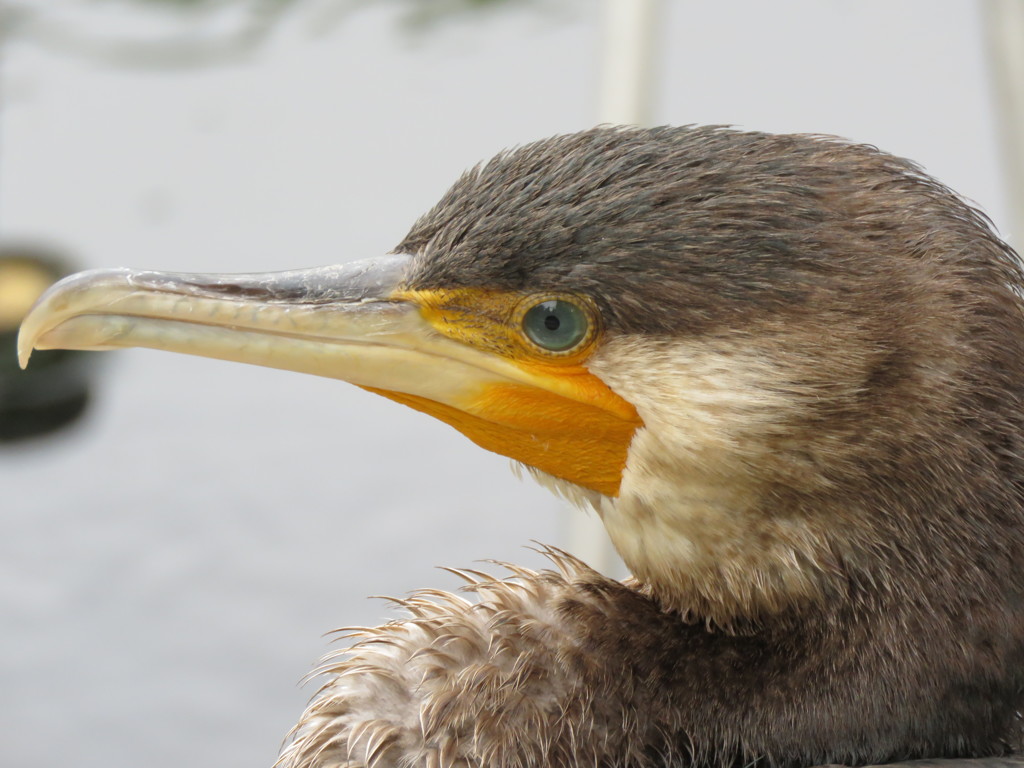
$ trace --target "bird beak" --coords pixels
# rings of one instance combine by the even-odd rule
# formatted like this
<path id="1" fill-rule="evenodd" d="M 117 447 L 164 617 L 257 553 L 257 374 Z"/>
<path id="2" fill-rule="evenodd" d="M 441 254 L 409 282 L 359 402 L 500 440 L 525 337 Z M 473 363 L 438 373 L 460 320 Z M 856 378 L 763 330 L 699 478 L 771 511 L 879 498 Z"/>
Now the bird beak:
<path id="1" fill-rule="evenodd" d="M 342 265 L 284 272 L 235 275 L 168 273 L 122 269 L 87 271 L 64 279 L 45 292 L 22 323 L 18 346 L 20 366 L 25 367 L 33 349 L 103 350 L 127 347 L 145 347 L 315 374 L 344 380 L 357 385 L 422 397 L 457 407 L 473 394 L 472 387 L 508 377 L 492 369 L 501 361 L 433 332 L 412 303 L 388 299 L 403 276 L 408 257 L 387 257 Z"/>
<path id="2" fill-rule="evenodd" d="M 602 493 L 616 494 L 629 440 L 636 425 L 633 408 L 606 389 L 594 396 L 594 386 L 580 388 L 580 377 L 542 375 L 507 358 L 445 336 L 432 327 L 417 304 L 398 292 L 411 258 L 392 256 L 335 266 L 274 273 L 235 275 L 164 273 L 122 269 L 88 271 L 62 280 L 43 294 L 23 322 L 19 337 L 19 361 L 24 368 L 33 349 L 101 350 L 128 347 L 145 347 L 309 373 L 348 381 L 428 413 L 456 427 L 480 445 Z M 569 418 L 594 434 L 614 433 L 616 438 L 599 473 L 584 465 L 566 466 L 564 457 L 578 454 L 563 444 L 567 409 L 572 407 Z"/>

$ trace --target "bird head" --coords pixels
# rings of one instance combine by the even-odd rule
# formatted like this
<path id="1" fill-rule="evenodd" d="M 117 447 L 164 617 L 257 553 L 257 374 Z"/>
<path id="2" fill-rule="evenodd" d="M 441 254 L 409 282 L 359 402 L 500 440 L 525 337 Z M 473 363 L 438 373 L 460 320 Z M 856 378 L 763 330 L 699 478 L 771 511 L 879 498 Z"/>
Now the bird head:
<path id="1" fill-rule="evenodd" d="M 343 379 L 444 420 L 484 448 L 512 457 L 557 491 L 597 510 L 624 561 L 664 608 L 721 625 L 819 604 L 852 589 L 900 590 L 908 572 L 925 579 L 943 560 L 978 567 L 971 553 L 988 544 L 1010 558 L 1021 542 L 986 534 L 983 544 L 970 543 L 1003 510 L 1019 510 L 1023 318 L 1017 291 L 1023 282 L 1014 256 L 975 211 L 912 164 L 870 148 L 829 138 L 748 133 L 719 128 L 597 129 L 536 142 L 504 153 L 464 174 L 388 257 L 308 270 L 250 275 L 193 275 L 120 270 L 89 271 L 53 286 L 24 322 L 20 345 L 23 364 L 34 347 L 90 349 L 143 346 L 289 369 Z"/>

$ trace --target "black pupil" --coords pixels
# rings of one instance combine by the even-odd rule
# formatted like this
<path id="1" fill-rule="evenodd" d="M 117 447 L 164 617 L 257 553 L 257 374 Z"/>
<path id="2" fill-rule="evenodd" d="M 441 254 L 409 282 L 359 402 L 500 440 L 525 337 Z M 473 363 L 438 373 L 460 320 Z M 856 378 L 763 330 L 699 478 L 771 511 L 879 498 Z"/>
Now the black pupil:
<path id="1" fill-rule="evenodd" d="M 583 310 L 572 302 L 559 299 L 552 299 L 535 304 L 523 316 L 523 331 L 530 340 L 543 349 L 555 352 L 564 352 L 572 349 L 586 338 L 588 326 L 587 317 Z"/>

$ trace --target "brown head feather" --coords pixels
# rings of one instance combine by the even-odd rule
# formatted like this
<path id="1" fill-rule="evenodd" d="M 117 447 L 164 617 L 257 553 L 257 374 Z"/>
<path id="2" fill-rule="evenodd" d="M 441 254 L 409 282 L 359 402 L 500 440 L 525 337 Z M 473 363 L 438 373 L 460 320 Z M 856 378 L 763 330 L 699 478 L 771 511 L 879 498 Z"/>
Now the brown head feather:
<path id="1" fill-rule="evenodd" d="M 413 229 L 398 250 L 416 255 L 409 288 L 464 286 L 587 294 L 601 309 L 607 337 L 588 365 L 637 408 L 645 423 L 626 468 L 642 478 L 694 479 L 743 501 L 708 513 L 624 482 L 623 497 L 602 507 L 608 527 L 643 533 L 645 520 L 671 519 L 688 555 L 673 566 L 620 538 L 620 549 L 641 580 L 636 589 L 604 579 L 565 555 L 553 553 L 560 573 L 517 572 L 518 581 L 477 582 L 478 606 L 434 594 L 405 603 L 413 618 L 374 630 L 356 646 L 308 712 L 284 761 L 290 765 L 524 765 L 808 764 L 998 754 L 1018 744 L 1024 680 L 1024 316 L 1020 265 L 981 214 L 907 160 L 830 138 L 743 133 L 717 128 L 601 129 L 546 140 L 501 155 L 465 175 Z M 721 371 L 742 372 L 728 400 Z M 639 355 L 652 364 L 629 368 Z"/>

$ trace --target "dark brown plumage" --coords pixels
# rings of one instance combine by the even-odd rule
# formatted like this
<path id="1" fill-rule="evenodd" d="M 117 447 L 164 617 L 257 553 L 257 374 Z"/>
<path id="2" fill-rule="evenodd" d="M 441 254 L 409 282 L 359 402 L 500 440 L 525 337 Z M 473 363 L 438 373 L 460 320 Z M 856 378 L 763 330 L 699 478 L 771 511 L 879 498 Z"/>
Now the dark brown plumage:
<path id="1" fill-rule="evenodd" d="M 587 293 L 599 303 L 609 335 L 718 345 L 724 350 L 751 349 L 774 366 L 770 388 L 789 404 L 788 410 L 735 448 L 758 495 L 747 534 L 733 546 L 755 548 L 774 523 L 798 529 L 790 551 L 814 587 L 789 590 L 785 568 L 727 574 L 714 562 L 664 582 L 642 573 L 640 591 L 615 584 L 560 556 L 562 574 L 523 577 L 553 617 L 539 623 L 511 587 L 490 586 L 475 613 L 494 611 L 494 627 L 475 638 L 476 653 L 443 666 L 453 692 L 441 698 L 466 721 L 430 736 L 485 765 L 660 765 L 670 755 L 680 763 L 801 765 L 1004 753 L 1018 744 L 1024 675 L 1024 527 L 1022 441 L 1024 346 L 1020 266 L 981 215 L 912 164 L 870 148 L 826 138 L 739 133 L 718 128 L 595 131 L 546 140 L 503 155 L 464 175 L 396 250 L 418 256 L 406 284 L 417 289 L 462 286 Z M 521 681 L 514 694 L 484 698 L 464 669 L 490 670 L 493 635 L 517 637 L 507 675 Z M 548 687 L 562 691 L 558 706 L 520 714 L 520 700 Z M 456 635 L 450 610 L 421 608 L 438 638 Z"/>
<path id="2" fill-rule="evenodd" d="M 189 323 L 202 323 L 200 353 L 336 375 L 443 418 L 493 450 L 536 457 L 534 473 L 557 490 L 596 509 L 636 580 L 622 585 L 553 550 L 551 573 L 513 569 L 509 581 L 466 572 L 478 602 L 432 591 L 401 602 L 410 617 L 356 634 L 356 646 L 324 664 L 327 677 L 281 758 L 287 766 L 544 768 L 865 764 L 904 759 L 999 756 L 1020 748 L 1024 675 L 1024 276 L 1016 256 L 979 213 L 908 161 L 832 138 L 744 133 L 721 128 L 597 129 L 529 144 L 471 170 L 418 222 L 387 263 L 305 273 L 285 281 L 264 275 L 235 280 L 112 272 L 77 278 L 53 293 L 29 319 L 26 346 L 144 346 L 190 351 L 179 333 Z M 573 437 L 583 456 L 596 443 L 628 435 L 614 484 L 562 462 L 548 421 L 511 418 L 524 401 L 475 400 L 460 389 L 461 379 L 501 371 L 500 392 L 522 396 L 521 382 L 607 430 Z M 567 359 L 528 343 L 523 310 L 553 297 L 572 303 L 594 325 Z M 429 364 L 458 398 L 399 370 Z M 272 358 L 272 344 L 309 344 L 317 353 Z M 364 364 L 337 369 L 326 336 Z M 370 333 L 347 318 L 373 316 Z M 159 335 L 166 320 L 174 320 L 176 337 Z M 256 332 L 273 337 L 246 351 Z M 618 453 L 594 453 L 613 468 Z M 281 306 L 291 325 L 276 331 Z"/>

